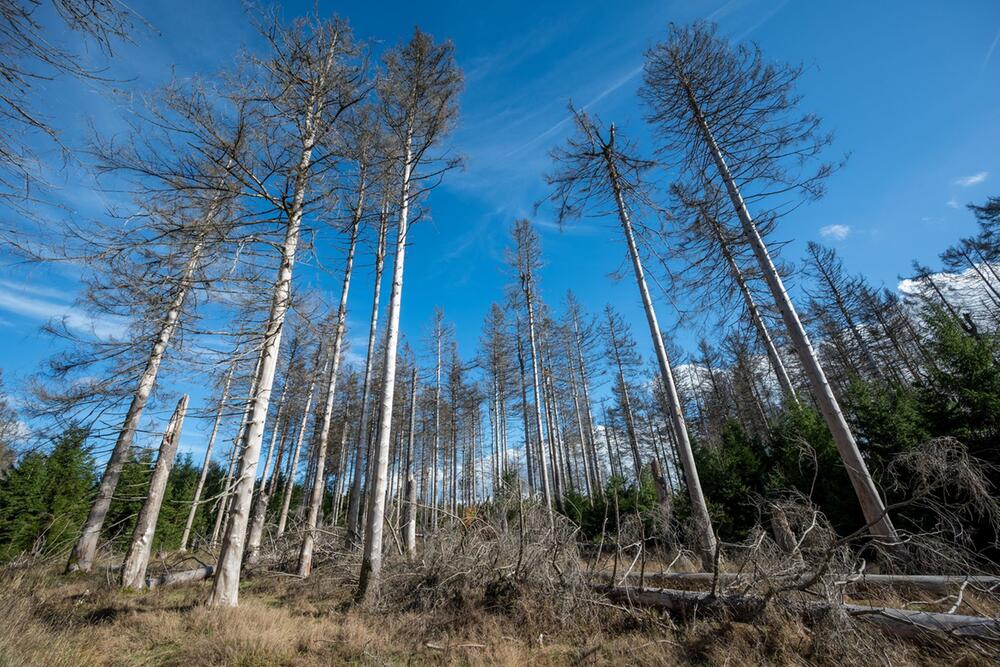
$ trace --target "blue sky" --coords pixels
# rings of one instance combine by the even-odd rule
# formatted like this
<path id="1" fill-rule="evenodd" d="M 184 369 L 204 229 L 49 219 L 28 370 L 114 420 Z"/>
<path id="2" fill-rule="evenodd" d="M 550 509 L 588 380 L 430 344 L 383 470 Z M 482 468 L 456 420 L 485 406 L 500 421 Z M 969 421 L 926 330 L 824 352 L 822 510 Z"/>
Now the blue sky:
<path id="1" fill-rule="evenodd" d="M 321 2 L 320 11 L 349 17 L 358 37 L 392 44 L 407 39 L 415 24 L 439 38 L 452 38 L 467 79 L 459 122 L 448 148 L 467 157 L 466 170 L 451 175 L 430 198 L 432 218 L 415 227 L 408 259 L 402 325 L 409 339 L 418 344 L 426 334 L 434 305 L 443 307 L 466 358 L 474 352 L 490 302 L 502 300 L 506 277 L 502 259 L 511 221 L 520 216 L 534 217 L 542 231 L 545 265 L 540 279 L 544 298 L 558 306 L 569 287 L 592 312 L 611 301 L 632 320 L 640 342 L 644 333 L 634 284 L 608 277 L 623 266 L 624 253 L 614 221 L 587 219 L 559 232 L 546 209 L 534 215 L 533 204 L 547 194 L 542 176 L 550 166 L 548 153 L 570 130 L 565 106 L 569 99 L 641 138 L 647 136 L 637 95 L 644 50 L 664 35 L 667 22 L 711 18 L 731 38 L 758 40 L 767 57 L 806 64 L 800 88 L 804 108 L 818 113 L 836 135 L 834 153 L 851 153 L 848 165 L 829 180 L 827 197 L 786 217 L 777 235 L 788 243 L 785 260 L 799 260 L 807 240 L 819 240 L 837 247 L 849 271 L 863 273 L 874 282 L 893 286 L 915 258 L 935 266 L 936 253 L 975 227 L 963 205 L 1000 193 L 1000 4 L 991 0 L 955 2 L 809 2 L 802 0 L 728 0 L 597 2 Z M 218 0 L 194 3 L 136 0 L 130 4 L 153 28 L 136 32 L 135 44 L 120 47 L 108 71 L 128 90 L 149 91 L 174 76 L 216 72 L 228 64 L 240 46 L 257 42 L 239 3 Z M 14 390 L 57 348 L 37 330 L 47 317 L 72 311 L 75 280 L 71 271 L 1 264 L 0 271 L 0 363 Z M 70 144 L 81 140 L 89 123 L 113 132 L 127 98 L 111 98 L 101 85 L 57 80 L 38 87 L 44 107 Z M 107 201 L 86 175 L 71 167 L 57 174 L 61 197 L 77 217 L 99 216 Z M 351 293 L 352 340 L 362 340 L 371 281 L 362 274 Z M 196 423 L 187 433 L 181 449 L 198 451 L 207 424 Z M 303 268 L 299 279 L 332 292 L 336 281 Z M 688 349 L 701 333 L 691 326 L 674 333 L 677 341 Z M 287 17 L 310 10 L 313 2 L 284 2 Z M 676 318 L 667 304 L 660 304 L 660 318 L 667 327 Z M 337 260 L 336 249 L 321 250 L 328 262 Z M 17 223 L 10 212 L 0 211 L 4 221 Z"/>

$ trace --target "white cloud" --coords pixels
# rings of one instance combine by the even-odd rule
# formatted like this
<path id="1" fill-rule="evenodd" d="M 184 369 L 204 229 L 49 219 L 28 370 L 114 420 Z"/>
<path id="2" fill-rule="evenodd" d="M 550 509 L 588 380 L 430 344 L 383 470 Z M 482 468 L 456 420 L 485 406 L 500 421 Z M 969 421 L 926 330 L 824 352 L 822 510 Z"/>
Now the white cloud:
<path id="1" fill-rule="evenodd" d="M 946 202 L 946 206 L 955 209 L 960 209 L 961 207 L 960 203 L 953 197 Z"/>
<path id="2" fill-rule="evenodd" d="M 984 170 L 973 175 L 960 177 L 955 180 L 955 184 L 962 187 L 970 187 L 983 182 L 988 178 L 989 173 Z"/>
<path id="3" fill-rule="evenodd" d="M 0 309 L 32 319 L 44 321 L 55 319 L 64 320 L 67 326 L 82 333 L 92 333 L 102 338 L 120 338 L 126 331 L 127 324 L 123 319 L 106 317 L 94 317 L 71 305 L 38 297 L 42 294 L 52 299 L 58 292 L 44 288 L 3 280 L 0 291 Z"/>
<path id="4" fill-rule="evenodd" d="M 850 228 L 848 225 L 836 224 L 825 226 L 820 229 L 820 235 L 824 238 L 839 241 L 845 240 L 848 236 L 850 232 Z"/>

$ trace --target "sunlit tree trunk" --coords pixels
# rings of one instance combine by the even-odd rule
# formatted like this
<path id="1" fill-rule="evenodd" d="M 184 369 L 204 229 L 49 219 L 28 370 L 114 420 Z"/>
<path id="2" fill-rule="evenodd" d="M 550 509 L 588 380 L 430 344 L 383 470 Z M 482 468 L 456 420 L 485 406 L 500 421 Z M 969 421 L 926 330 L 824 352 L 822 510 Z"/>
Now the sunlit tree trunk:
<path id="1" fill-rule="evenodd" d="M 381 401 L 373 470 L 374 478 L 370 483 L 362 565 L 357 595 L 359 601 L 367 600 L 370 592 L 378 589 L 382 566 L 382 551 L 387 475 L 396 374 L 398 339 L 409 215 L 412 161 L 412 135 L 408 134 L 404 143 L 404 156 L 401 183 L 397 237 L 390 297 L 388 309 Z"/>
<path id="2" fill-rule="evenodd" d="M 204 240 L 199 238 L 188 256 L 158 330 L 141 376 L 100 482 L 97 496 L 91 508 L 80 537 L 71 553 L 66 571 L 91 571 L 101 531 L 125 462 L 146 405 L 155 385 L 159 369 L 170 341 L 177 329 L 185 300 L 193 281 L 204 246 Z"/>
<path id="3" fill-rule="evenodd" d="M 689 104 L 717 169 L 724 182 L 732 206 L 741 223 L 744 234 L 758 261 L 762 273 L 785 323 L 790 338 L 809 381 L 815 399 L 832 434 L 862 508 L 864 515 L 874 534 L 891 543 L 898 543 L 898 537 L 845 418 L 784 285 L 719 148 L 690 88 L 686 87 Z"/>
<path id="4" fill-rule="evenodd" d="M 284 240 L 281 247 L 281 258 L 262 345 L 256 390 L 252 396 L 252 412 L 247 430 L 226 531 L 208 604 L 212 606 L 234 606 L 238 604 L 239 584 L 244 548 L 258 461 L 286 315 L 290 304 L 292 276 L 298 245 L 307 180 L 315 137 L 315 130 L 307 129 L 307 137 L 296 172 L 293 203 L 288 216 Z M 317 118 L 311 114 L 306 121 L 307 127 L 317 122 Z"/>
<path id="5" fill-rule="evenodd" d="M 182 535 L 179 551 L 186 551 L 195 518 L 210 466 L 212 449 L 216 438 L 228 398 L 235 367 L 235 362 L 228 370 L 224 384 L 222 393 L 206 448 L 202 468 Z"/>
<path id="6" fill-rule="evenodd" d="M 628 248 L 637 284 L 643 304 L 667 402 L 665 408 L 678 441 L 678 449 L 684 471 L 698 538 L 698 551 L 704 562 L 709 562 L 714 555 L 716 547 L 715 537 L 699 477 L 671 366 L 647 284 L 635 239 L 629 213 L 624 198 L 611 146 L 606 146 L 604 152 L 609 177 L 614 193 L 619 218 Z M 612 126 L 611 145 L 614 141 L 614 130 Z"/>
<path id="7" fill-rule="evenodd" d="M 150 482 L 147 497 L 139 513 L 130 545 L 121 569 L 121 584 L 123 588 L 140 589 L 145 587 L 145 577 L 156 526 L 163 500 L 169 475 L 173 465 L 188 404 L 188 395 L 184 394 L 180 399 L 163 435 L 156 464 Z"/>
<path id="8" fill-rule="evenodd" d="M 335 402 L 339 367 L 344 336 L 346 329 L 346 315 L 355 251 L 363 209 L 365 187 L 363 173 L 355 208 L 350 235 L 349 248 L 346 260 L 331 359 L 325 403 L 321 425 L 318 435 L 315 457 L 315 472 L 308 505 L 302 542 L 299 555 L 298 574 L 303 577 L 310 575 L 312 570 L 312 556 L 315 539 L 315 534 L 326 481 L 326 458 L 329 440 L 329 433 Z"/>

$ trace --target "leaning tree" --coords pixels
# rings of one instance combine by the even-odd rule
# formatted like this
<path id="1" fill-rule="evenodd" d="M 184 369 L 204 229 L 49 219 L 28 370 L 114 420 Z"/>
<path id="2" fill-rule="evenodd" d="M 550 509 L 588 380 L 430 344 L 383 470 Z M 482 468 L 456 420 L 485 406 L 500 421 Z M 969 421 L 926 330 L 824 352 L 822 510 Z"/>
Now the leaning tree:
<path id="1" fill-rule="evenodd" d="M 649 121 L 656 127 L 663 153 L 673 158 L 680 173 L 697 186 L 710 173 L 714 186 L 725 192 L 743 233 L 743 242 L 751 247 L 801 363 L 814 397 L 831 432 L 873 534 L 892 545 L 898 542 L 897 534 L 852 433 L 749 207 L 758 204 L 763 210 L 784 211 L 794 207 L 803 198 L 821 196 L 824 177 L 833 169 L 826 162 L 815 166 L 831 137 L 820 132 L 820 120 L 812 115 L 797 115 L 798 98 L 794 89 L 802 68 L 766 62 L 757 46 L 734 45 L 717 35 L 714 26 L 698 23 L 689 27 L 671 26 L 668 38 L 647 51 L 642 96 L 649 108 Z"/>

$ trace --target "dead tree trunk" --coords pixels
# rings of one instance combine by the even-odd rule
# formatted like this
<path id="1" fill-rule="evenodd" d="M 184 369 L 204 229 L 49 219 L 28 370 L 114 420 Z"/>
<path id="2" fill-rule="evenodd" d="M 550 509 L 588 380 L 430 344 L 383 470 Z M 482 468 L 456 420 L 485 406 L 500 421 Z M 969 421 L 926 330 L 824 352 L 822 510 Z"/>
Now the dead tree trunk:
<path id="1" fill-rule="evenodd" d="M 382 561 L 382 544 L 383 524 L 395 386 L 399 327 L 409 216 L 411 177 L 413 164 L 411 127 L 404 143 L 404 153 L 396 246 L 390 297 L 387 316 L 387 326 L 379 420 L 377 435 L 377 445 L 374 451 L 375 460 L 373 465 L 374 479 L 369 481 L 368 509 L 365 529 L 363 558 L 357 594 L 358 601 L 365 601 L 372 590 L 377 590 L 380 580 Z"/>
<path id="2" fill-rule="evenodd" d="M 340 301 L 337 314 L 337 321 L 330 363 L 330 371 L 327 383 L 326 401 L 323 410 L 322 424 L 318 434 L 315 458 L 315 473 L 308 506 L 298 565 L 298 574 L 303 577 L 310 576 L 312 568 L 312 555 L 315 539 L 315 532 L 318 521 L 326 479 L 325 470 L 330 427 L 335 401 L 339 367 L 344 336 L 346 329 L 346 314 L 353 267 L 354 256 L 363 209 L 364 197 L 364 177 L 363 173 L 351 228 L 348 254 L 346 260 Z"/>
<path id="3" fill-rule="evenodd" d="M 150 482 L 147 497 L 139 513 L 130 544 L 121 571 L 121 584 L 122 588 L 141 589 L 145 584 L 145 577 L 157 521 L 162 504 L 168 478 L 173 465 L 187 408 L 189 397 L 185 394 L 180 399 L 163 435 L 156 464 Z"/>
<path id="4" fill-rule="evenodd" d="M 357 547 L 360 541 L 360 532 L 362 497 L 362 473 L 365 455 L 370 446 L 369 427 L 370 400 L 372 391 L 373 375 L 380 294 L 384 265 L 389 210 L 387 200 L 382 203 L 379 233 L 376 249 L 372 304 L 366 356 L 366 362 L 359 417 L 360 421 L 352 482 L 349 497 L 346 537 L 348 547 Z"/>
<path id="5" fill-rule="evenodd" d="M 405 470 L 406 474 L 406 499 L 407 503 L 406 522 L 404 541 L 407 555 L 411 558 L 415 555 L 416 545 L 416 528 L 417 502 L 416 485 L 413 472 L 417 387 L 417 369 L 414 363 L 411 379 L 410 406 L 407 439 L 406 464 Z"/>
<path id="6" fill-rule="evenodd" d="M 624 197 L 613 151 L 615 128 L 611 126 L 609 141 L 603 151 L 616 202 L 619 218 L 629 251 L 637 285 L 641 296 L 659 369 L 666 402 L 665 408 L 678 442 L 678 452 L 683 468 L 699 542 L 698 553 L 706 563 L 714 556 L 716 545 L 715 537 L 695 462 L 694 457 L 671 366 L 647 284 Z"/>
<path id="7" fill-rule="evenodd" d="M 211 461 L 211 455 L 228 397 L 232 379 L 235 369 L 235 362 L 230 368 L 227 374 L 222 393 L 207 446 L 199 479 L 197 483 L 189 512 L 182 535 L 179 551 L 186 551 L 194 521 L 207 477 Z"/>
<path id="8" fill-rule="evenodd" d="M 711 156 L 724 183 L 733 208 L 741 223 L 744 234 L 756 257 L 762 273 L 785 323 L 789 336 L 810 383 L 814 397 L 832 434 L 862 508 L 863 513 L 874 534 L 890 544 L 898 544 L 897 534 L 844 416 L 775 265 L 751 215 L 690 87 L 685 86 L 688 102 Z"/>

